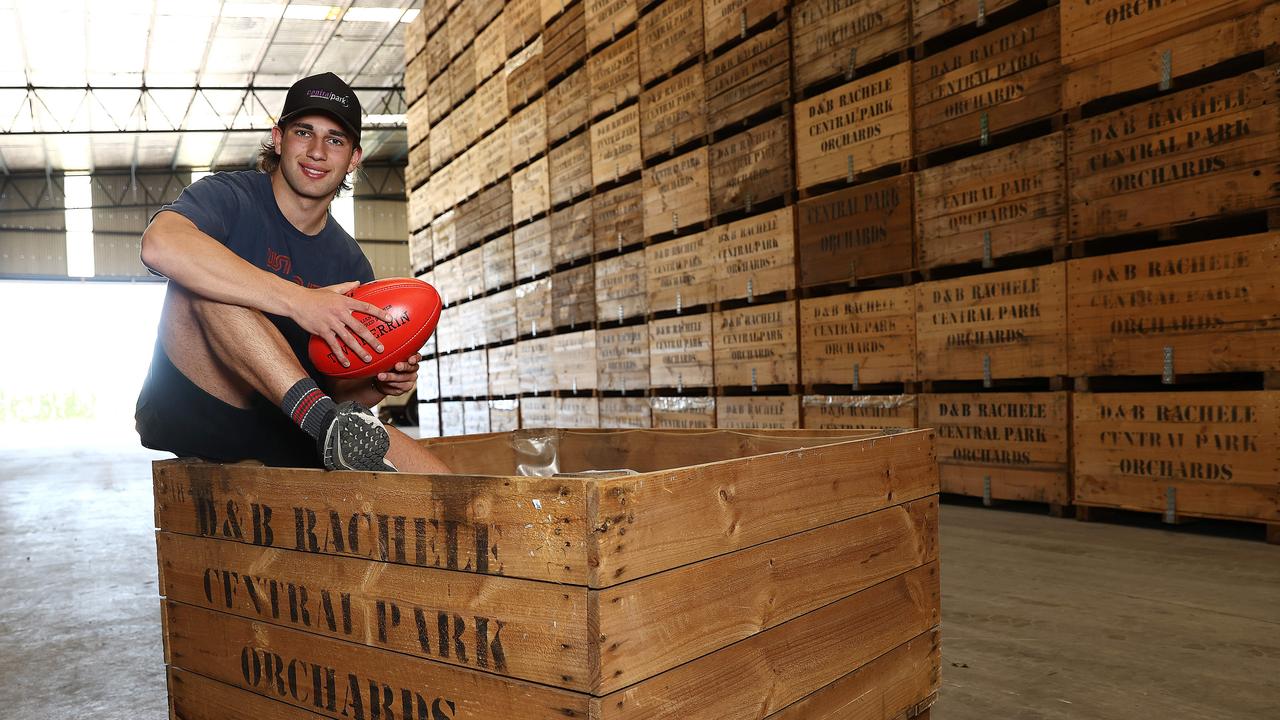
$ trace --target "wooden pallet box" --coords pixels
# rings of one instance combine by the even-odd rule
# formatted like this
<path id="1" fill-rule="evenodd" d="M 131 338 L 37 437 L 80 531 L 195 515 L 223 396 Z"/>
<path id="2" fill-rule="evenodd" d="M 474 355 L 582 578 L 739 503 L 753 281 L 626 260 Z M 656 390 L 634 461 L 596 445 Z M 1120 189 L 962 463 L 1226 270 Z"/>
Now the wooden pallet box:
<path id="1" fill-rule="evenodd" d="M 443 73 L 430 82 L 425 97 L 428 108 L 428 121 L 433 126 L 438 125 L 449 113 L 453 106 L 450 84 L 450 74 Z"/>
<path id="2" fill-rule="evenodd" d="M 520 402 L 518 398 L 507 399 L 489 400 L 488 404 L 490 420 L 490 427 L 492 432 L 510 432 L 520 429 Z"/>
<path id="3" fill-rule="evenodd" d="M 917 373 L 921 380 L 972 380 L 1062 376 L 1066 373 L 1066 274 L 1063 263 L 921 284 L 917 286 Z"/>
<path id="4" fill-rule="evenodd" d="M 555 338 L 550 336 L 541 336 L 536 338 L 522 340 L 516 343 L 518 368 L 519 386 L 522 393 L 539 393 L 548 392 L 553 389 L 555 382 L 553 359 Z M 526 404 L 522 402 L 522 410 L 526 409 Z M 532 411 L 532 405 L 527 408 Z"/>
<path id="5" fill-rule="evenodd" d="M 459 207 L 455 221 L 454 235 L 456 250 L 463 250 L 478 246 L 483 240 L 498 235 L 510 227 L 513 208 L 513 188 L 511 183 L 504 181 L 490 187 Z"/>
<path id="6" fill-rule="evenodd" d="M 1253 520 L 1273 524 L 1280 522 L 1280 391 L 1236 391 L 1230 392 L 1077 393 L 1073 395 L 1074 497 L 1075 504 L 1164 513 L 1170 522 L 1184 516 Z"/>
<path id="7" fill-rule="evenodd" d="M 590 83 L 586 67 L 573 72 L 550 88 L 546 95 L 548 142 L 553 144 L 569 136 L 585 126 L 590 118 Z"/>
<path id="8" fill-rule="evenodd" d="M 772 28 L 753 33 L 741 44 L 727 50 L 724 54 L 706 61 L 705 72 L 706 120 L 712 133 L 746 120 L 769 109 L 781 106 L 791 99 L 791 62 L 789 25 L 785 21 Z"/>
<path id="9" fill-rule="evenodd" d="M 610 429 L 646 429 L 652 427 L 652 414 L 649 399 L 642 397 L 601 397 L 599 401 L 599 420 L 601 428 Z"/>
<path id="10" fill-rule="evenodd" d="M 696 234 L 650 245 L 645 248 L 649 312 L 676 311 L 709 304 L 715 301 L 715 289 L 714 280 L 716 269 L 713 259 L 714 245 L 712 231 L 705 231 Z"/>
<path id="11" fill-rule="evenodd" d="M 810 287 L 838 283 L 856 286 L 860 279 L 910 272 L 915 264 L 913 216 L 914 200 L 914 174 L 905 174 L 816 196 L 801 202 L 796 211 L 799 286 Z"/>
<path id="12" fill-rule="evenodd" d="M 648 390 L 650 381 L 649 330 L 646 323 L 596 331 L 595 361 L 597 376 L 597 388 L 604 391 L 627 392 Z"/>
<path id="13" fill-rule="evenodd" d="M 420 143 L 409 150 L 408 163 L 405 173 L 405 181 L 410 188 L 415 188 L 423 184 L 430 175 L 430 143 Z"/>
<path id="14" fill-rule="evenodd" d="M 510 151 L 510 160 L 513 168 L 521 167 L 531 160 L 544 154 L 547 147 L 547 119 L 545 98 L 539 98 L 511 116 L 509 125 Z"/>
<path id="15" fill-rule="evenodd" d="M 463 422 L 464 434 L 469 435 L 487 433 L 491 431 L 491 423 L 489 406 L 487 400 L 470 400 L 463 402 Z"/>
<path id="16" fill-rule="evenodd" d="M 477 36 L 480 32 L 494 24 L 501 26 L 501 22 L 493 22 L 499 19 L 506 4 L 505 0 L 474 0 L 473 20 Z"/>
<path id="17" fill-rule="evenodd" d="M 549 173 L 549 188 L 552 207 L 558 207 L 585 195 L 592 189 L 592 171 L 591 138 L 587 132 L 581 134 L 548 151 Z"/>
<path id="18" fill-rule="evenodd" d="M 596 361 L 597 343 L 595 329 L 578 332 L 564 333 L 555 336 L 551 361 L 555 378 L 553 390 L 577 392 L 584 390 L 595 390 L 597 385 Z"/>
<path id="19" fill-rule="evenodd" d="M 490 341 L 495 343 L 513 340 L 520 335 L 518 312 L 518 307 L 515 287 L 484 297 L 486 308 L 485 322 Z"/>
<path id="20" fill-rule="evenodd" d="M 991 393 L 925 394 L 919 396 L 919 427 L 935 430 L 942 491 L 992 500 L 1018 500 L 1063 505 L 1071 503 L 1070 470 L 1070 405 L 1068 392 L 1048 392 Z"/>
<path id="21" fill-rule="evenodd" d="M 440 387 L 439 360 L 432 357 L 420 361 L 418 369 L 418 377 L 415 389 L 419 401 L 438 400 L 441 396 Z M 424 356 L 431 355 L 424 352 Z"/>
<path id="22" fill-rule="evenodd" d="M 551 249 L 553 266 L 557 267 L 591 256 L 594 247 L 593 226 L 593 206 L 591 198 L 586 198 L 565 208 L 552 212 L 550 218 L 550 230 L 553 241 Z"/>
<path id="23" fill-rule="evenodd" d="M 587 71 L 590 83 L 590 117 L 595 118 L 614 111 L 638 96 L 640 91 L 639 70 L 638 34 L 631 32 L 604 47 L 587 61 Z"/>
<path id="24" fill-rule="evenodd" d="M 526 397 L 520 398 L 521 428 L 551 428 L 555 426 L 556 418 L 556 406 L 554 397 Z"/>
<path id="25" fill-rule="evenodd" d="M 542 49 L 542 39 L 539 35 L 533 42 L 507 61 L 504 72 L 508 83 L 507 94 L 510 113 L 515 114 L 517 110 L 543 94 L 546 89 L 546 79 L 544 74 Z"/>
<path id="26" fill-rule="evenodd" d="M 724 429 L 752 429 L 783 430 L 800 428 L 800 396 L 721 396 L 716 398 L 716 427 Z"/>
<path id="27" fill-rule="evenodd" d="M 750 30 L 763 23 L 772 19 L 784 16 L 788 3 L 784 0 L 703 0 L 704 36 L 704 44 L 708 54 L 736 40 L 745 40 L 750 34 Z"/>
<path id="28" fill-rule="evenodd" d="M 432 245 L 429 227 L 411 233 L 409 243 L 410 269 L 416 272 L 433 265 L 434 261 L 432 250 Z"/>
<path id="29" fill-rule="evenodd" d="M 469 2 L 459 2 L 444 22 L 442 30 L 447 39 L 450 57 L 455 61 L 471 44 L 476 28 L 474 20 L 474 14 L 475 6 Z"/>
<path id="30" fill-rule="evenodd" d="M 459 354 L 459 375 L 461 396 L 468 398 L 485 397 L 488 393 L 488 371 L 486 350 L 481 349 Z"/>
<path id="31" fill-rule="evenodd" d="M 482 139 L 469 152 L 475 154 L 476 171 L 478 175 L 479 182 L 483 185 L 488 185 L 496 181 L 505 179 L 509 176 L 511 167 L 509 127 L 504 124 Z M 507 219 L 505 223 L 509 224 L 511 220 Z"/>
<path id="32" fill-rule="evenodd" d="M 905 287 L 868 291 L 801 300 L 799 309 L 802 382 L 806 385 L 843 385 L 856 390 L 864 384 L 912 382 L 916 380 L 916 287 Z"/>
<path id="33" fill-rule="evenodd" d="M 476 91 L 475 53 L 473 47 L 468 46 L 459 56 L 452 61 L 447 72 L 450 79 L 450 90 L 453 103 L 457 107 Z"/>
<path id="34" fill-rule="evenodd" d="M 594 279 L 594 266 L 589 264 L 552 274 L 552 306 L 554 326 L 558 328 L 573 328 L 592 325 L 596 318 L 595 286 Z"/>
<path id="35" fill-rule="evenodd" d="M 611 251 L 621 252 L 624 248 L 637 244 L 643 240 L 643 198 L 641 181 L 636 181 L 596 195 L 588 201 L 583 199 L 582 204 L 590 203 L 591 213 L 591 231 L 593 242 L 592 251 L 597 255 Z"/>
<path id="36" fill-rule="evenodd" d="M 406 117 L 407 134 L 410 146 L 416 146 L 428 140 L 430 129 L 426 99 L 421 99 L 410 104 Z"/>
<path id="37" fill-rule="evenodd" d="M 1067 133 L 1068 171 L 1070 175 L 1070 228 L 1073 241 L 1121 233 L 1145 230 L 1226 214 L 1246 212 L 1280 205 L 1280 66 L 1271 66 L 1068 125 Z"/>
<path id="38" fill-rule="evenodd" d="M 486 291 L 499 289 L 511 285 L 514 281 L 514 248 L 513 233 L 507 232 L 482 244 L 483 272 Z"/>
<path id="39" fill-rule="evenodd" d="M 595 263 L 595 282 L 596 316 L 600 322 L 620 322 L 628 318 L 642 316 L 648 312 L 647 304 L 645 257 L 642 249 L 602 260 Z"/>
<path id="40" fill-rule="evenodd" d="M 896 432 L 917 427 L 917 403 L 915 394 L 896 395 L 807 395 L 803 397 L 803 428 L 808 429 L 876 429 Z"/>
<path id="41" fill-rule="evenodd" d="M 423 49 L 426 41 L 427 32 L 425 23 L 426 18 L 420 17 L 416 17 L 404 29 L 405 58 L 407 62 L 419 55 Z"/>
<path id="42" fill-rule="evenodd" d="M 535 336 L 549 332 L 553 329 L 551 278 L 547 277 L 540 280 L 536 280 L 517 285 L 515 289 L 518 323 L 519 336 L 531 335 Z"/>
<path id="43" fill-rule="evenodd" d="M 459 436 L 465 434 L 464 401 L 442 401 L 440 405 L 441 425 L 441 436 Z"/>
<path id="44" fill-rule="evenodd" d="M 711 214 L 715 216 L 737 211 L 753 212 L 753 207 L 766 201 L 788 196 L 793 188 L 790 115 L 784 115 L 712 144 L 709 153 L 710 172 L 709 177 Z"/>
<path id="45" fill-rule="evenodd" d="M 983 143 L 989 136 L 1032 122 L 1050 118 L 1062 112 L 1061 89 L 1059 9 L 1052 7 L 929 57 L 913 65 L 915 151 L 920 154 L 967 143 Z"/>
<path id="46" fill-rule="evenodd" d="M 715 397 L 657 396 L 650 398 L 653 427 L 659 429 L 702 430 L 709 430 L 715 428 Z"/>
<path id="47" fill-rule="evenodd" d="M 441 33 L 437 33 L 428 38 L 424 46 L 425 70 L 429 83 L 433 82 L 441 76 L 447 68 L 449 60 L 447 38 Z M 448 89 L 446 83 L 444 99 L 447 104 L 448 98 Z M 444 82 L 448 82 L 447 76 Z M 429 88 L 428 93 L 432 92 Z"/>
<path id="48" fill-rule="evenodd" d="M 712 241 L 713 272 L 716 302 L 744 298 L 752 300 L 756 297 L 794 290 L 796 282 L 794 212 L 794 207 L 784 207 L 777 210 L 718 226 L 708 232 Z"/>
<path id="49" fill-rule="evenodd" d="M 910 19 L 908 3 L 897 0 L 866 0 L 862 2 L 838 3 L 821 0 L 797 0 L 791 10 L 792 39 L 796 85 L 802 89 L 823 81 L 839 77 L 849 80 L 857 67 L 905 50 L 910 44 Z"/>
<path id="50" fill-rule="evenodd" d="M 700 56 L 704 49 L 702 0 L 663 0 L 651 11 L 639 18 L 640 77 L 642 85 L 647 86 L 656 80 L 665 76 L 686 62 Z"/>
<path id="51" fill-rule="evenodd" d="M 676 232 L 683 228 L 706 222 L 710 217 L 708 148 L 703 147 L 691 151 L 643 171 L 644 204 L 643 223 L 645 237 L 650 237 Z"/>
<path id="52" fill-rule="evenodd" d="M 636 22 L 638 15 L 638 0 L 584 0 L 587 45 L 589 50 L 594 50 L 605 43 L 613 41 Z"/>
<path id="53" fill-rule="evenodd" d="M 459 255 L 457 259 L 458 267 L 457 271 L 459 283 L 458 287 L 459 299 L 469 301 L 474 300 L 477 295 L 482 295 L 485 289 L 484 272 L 484 249 L 478 246 L 473 249 Z"/>
<path id="54" fill-rule="evenodd" d="M 976 262 L 990 263 L 999 258 L 1062 246 L 1066 240 L 1066 180 L 1063 133 L 1056 133 L 916 173 L 916 221 L 918 266 L 928 268 Z"/>
<path id="55" fill-rule="evenodd" d="M 436 401 L 419 402 L 418 415 L 419 423 L 418 427 L 419 437 L 424 438 L 441 437 L 441 426 L 440 403 Z M 250 712 L 248 717 L 260 717 L 258 713 Z"/>
<path id="56" fill-rule="evenodd" d="M 428 81 L 426 74 L 426 58 L 423 54 L 419 56 L 407 59 L 405 71 L 405 101 L 411 104 L 417 103 L 427 91 Z"/>
<path id="57" fill-rule="evenodd" d="M 443 398 L 459 398 L 463 396 L 462 368 L 461 355 L 457 353 L 440 356 L 440 393 Z"/>
<path id="58" fill-rule="evenodd" d="M 463 348 L 470 350 L 483 347 L 488 344 L 491 340 L 487 323 L 487 305 L 482 297 L 478 300 L 462 303 L 459 307 L 460 312 L 458 318 L 462 326 Z M 483 391 L 477 394 L 484 395 Z"/>
<path id="59" fill-rule="evenodd" d="M 763 385 L 793 385 L 799 383 L 799 368 L 797 304 L 794 300 L 774 304 L 713 312 L 713 351 L 715 366 L 715 382 L 718 387 L 755 387 Z"/>
<path id="60" fill-rule="evenodd" d="M 556 428 L 571 429 L 591 429 L 600 427 L 598 398 L 592 397 L 562 397 L 556 399 Z"/>
<path id="61" fill-rule="evenodd" d="M 1280 233 L 1273 232 L 1071 261 L 1068 265 L 1069 373 L 1074 376 L 1131 375 L 1169 375 L 1186 374 L 1280 370 L 1280 292 L 1274 277 L 1280 265 Z"/>
<path id="62" fill-rule="evenodd" d="M 517 344 L 512 344 L 490 348 L 486 351 L 489 368 L 489 384 L 488 395 L 493 396 L 503 396 L 514 395 L 520 393 L 518 352 Z"/>
<path id="63" fill-rule="evenodd" d="M 638 105 L 634 104 L 592 124 L 590 130 L 591 178 L 594 187 L 602 186 L 637 172 L 641 169 L 640 112 Z"/>
<path id="64" fill-rule="evenodd" d="M 1017 5 L 1020 0 L 911 0 L 911 18 L 913 42 L 919 43 L 962 28 L 971 27 L 982 28 L 988 24 L 990 15 Z"/>
<path id="65" fill-rule="evenodd" d="M 1280 9 L 1265 0 L 1202 0 L 1136 4 L 1119 0 L 1100 0 L 1088 3 L 1066 3 L 1061 6 L 1064 105 L 1072 109 L 1098 99 L 1145 88 L 1177 87 L 1184 76 L 1274 45 L 1280 40 Z"/>
<path id="66" fill-rule="evenodd" d="M 507 57 L 512 55 L 538 37 L 542 29 L 540 10 L 540 0 L 510 0 L 504 7 L 501 20 L 505 28 L 505 50 Z"/>
<path id="67" fill-rule="evenodd" d="M 708 115 L 703 63 L 697 63 L 640 94 L 641 127 L 641 144 L 643 157 L 647 160 L 663 155 L 674 153 L 677 148 L 696 140 L 704 138 L 708 129 Z"/>
<path id="68" fill-rule="evenodd" d="M 543 156 L 513 174 L 511 182 L 512 188 L 512 218 L 514 223 L 519 224 L 530 219 L 544 214 L 550 209 L 550 190 L 547 158 Z"/>
<path id="69" fill-rule="evenodd" d="M 903 64 L 859 79 L 800 103 L 794 108 L 798 186 L 803 189 L 834 181 L 850 181 L 864 173 L 908 160 L 912 156 L 910 64 Z"/>
<path id="70" fill-rule="evenodd" d="M 505 74 L 498 72 L 504 68 L 507 57 L 506 48 L 506 24 L 499 19 L 490 23 L 476 36 L 475 45 L 475 69 L 477 81 L 481 83 L 495 77 L 500 83 Z"/>
<path id="71" fill-rule="evenodd" d="M 713 318 L 710 312 L 664 319 L 653 319 L 648 322 L 649 383 L 651 387 L 659 388 L 711 387 L 714 383 L 713 329 Z"/>
<path id="72" fill-rule="evenodd" d="M 501 75 L 495 75 L 481 83 L 477 90 L 475 98 L 475 110 L 476 132 L 482 135 L 505 122 L 509 115 L 509 105 L 507 97 L 507 85 L 505 77 Z"/>
<path id="73" fill-rule="evenodd" d="M 560 77 L 572 68 L 582 63 L 585 59 L 587 50 L 586 46 L 584 2 L 576 2 L 567 6 L 564 11 L 547 25 L 544 34 L 544 70 L 549 81 Z"/>

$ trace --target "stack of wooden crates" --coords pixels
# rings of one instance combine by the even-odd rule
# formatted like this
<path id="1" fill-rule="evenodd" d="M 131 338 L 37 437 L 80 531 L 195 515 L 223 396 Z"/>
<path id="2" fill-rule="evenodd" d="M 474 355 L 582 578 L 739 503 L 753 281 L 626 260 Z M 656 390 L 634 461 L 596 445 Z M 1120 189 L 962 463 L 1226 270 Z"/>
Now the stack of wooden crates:
<path id="1" fill-rule="evenodd" d="M 420 395 L 424 431 L 448 435 L 528 427 L 937 428 L 944 492 L 1067 505 L 1253 520 L 1280 538 L 1280 442 L 1277 438 L 1280 296 L 1274 277 L 1280 237 L 1280 3 L 1263 0 L 911 0 L 516 0 L 433 0 L 408 30 L 406 85 L 409 99 L 411 248 L 415 272 L 438 286 L 448 301 Z"/>

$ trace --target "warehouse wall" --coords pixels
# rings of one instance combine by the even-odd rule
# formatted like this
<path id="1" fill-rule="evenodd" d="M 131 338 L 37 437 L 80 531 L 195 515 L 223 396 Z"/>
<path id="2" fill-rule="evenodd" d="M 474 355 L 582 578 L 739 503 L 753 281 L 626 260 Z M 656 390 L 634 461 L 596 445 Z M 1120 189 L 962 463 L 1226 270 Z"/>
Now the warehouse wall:
<path id="1" fill-rule="evenodd" d="M 66 276 L 67 268 L 65 233 L 66 229 L 62 177 L 28 177 L 6 176 L 0 179 L 0 276 Z"/>
<path id="2" fill-rule="evenodd" d="M 437 332 L 439 393 L 419 395 L 444 434 L 540 426 L 771 427 L 936 427 L 944 492 L 1123 508 L 1280 521 L 1277 427 L 1277 290 L 1264 276 L 1275 263 L 1280 235 L 1280 109 L 1275 92 L 1280 4 L 1251 0 L 1168 4 L 1131 14 L 1128 2 L 857 0 L 853 2 L 696 0 L 552 2 L 430 1 L 407 35 L 410 255 L 415 272 L 437 285 L 448 304 Z"/>

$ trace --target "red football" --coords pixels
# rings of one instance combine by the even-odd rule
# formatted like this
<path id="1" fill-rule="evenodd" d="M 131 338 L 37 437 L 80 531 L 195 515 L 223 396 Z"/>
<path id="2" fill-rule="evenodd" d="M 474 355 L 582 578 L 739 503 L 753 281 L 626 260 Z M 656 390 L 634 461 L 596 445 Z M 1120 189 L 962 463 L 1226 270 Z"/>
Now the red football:
<path id="1" fill-rule="evenodd" d="M 421 350 L 436 327 L 442 310 L 441 298 L 435 288 L 423 281 L 407 278 L 391 278 L 364 284 L 347 293 L 351 297 L 382 307 L 393 317 L 389 323 L 378 318 L 360 313 L 353 313 L 384 346 L 384 352 L 378 354 L 361 339 L 361 345 L 372 358 L 371 363 L 366 363 L 344 344 L 339 343 L 350 362 L 349 367 L 344 367 L 325 341 L 316 336 L 311 336 L 308 347 L 309 357 L 319 372 L 331 377 L 342 378 L 372 377 L 379 373 L 393 369 L 395 365 Z"/>

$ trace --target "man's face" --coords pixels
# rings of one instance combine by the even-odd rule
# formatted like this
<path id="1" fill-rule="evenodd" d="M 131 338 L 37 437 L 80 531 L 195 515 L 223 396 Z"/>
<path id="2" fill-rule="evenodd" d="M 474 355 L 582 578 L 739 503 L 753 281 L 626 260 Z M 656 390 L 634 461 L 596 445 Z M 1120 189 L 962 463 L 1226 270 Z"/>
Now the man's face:
<path id="1" fill-rule="evenodd" d="M 273 128 L 273 142 L 279 156 L 282 175 L 293 191 L 304 197 L 329 201 L 347 174 L 355 170 L 362 152 L 354 146 L 354 140 L 339 123 L 324 114 L 305 115 L 291 120 L 283 130 L 278 127 Z"/>

